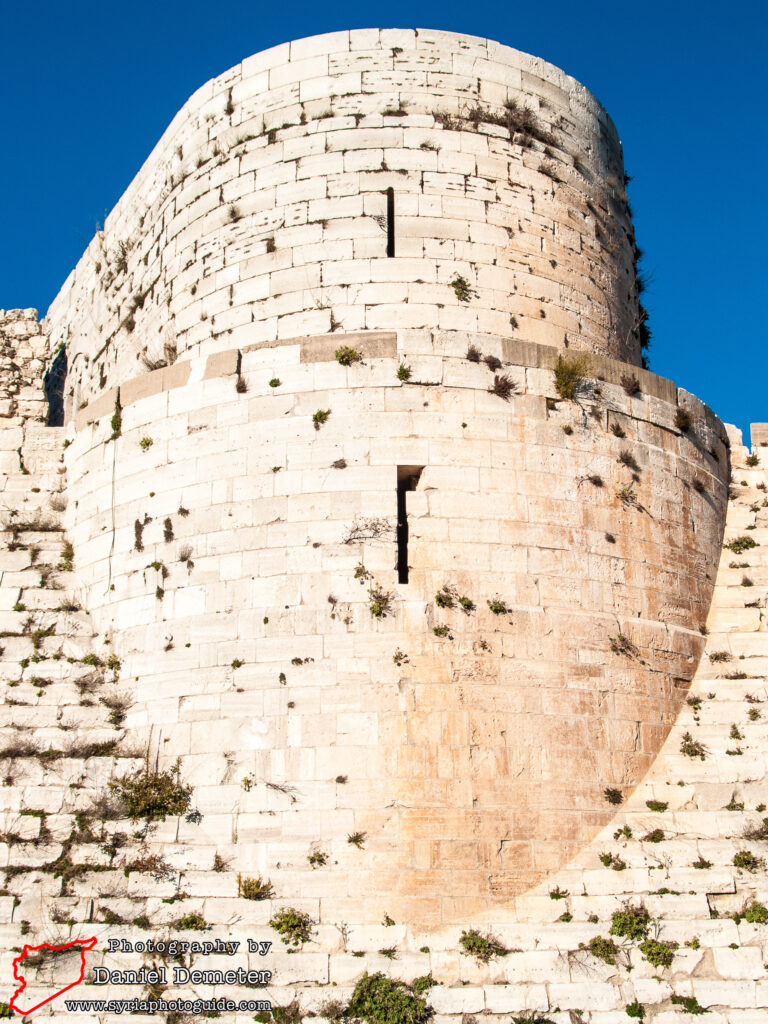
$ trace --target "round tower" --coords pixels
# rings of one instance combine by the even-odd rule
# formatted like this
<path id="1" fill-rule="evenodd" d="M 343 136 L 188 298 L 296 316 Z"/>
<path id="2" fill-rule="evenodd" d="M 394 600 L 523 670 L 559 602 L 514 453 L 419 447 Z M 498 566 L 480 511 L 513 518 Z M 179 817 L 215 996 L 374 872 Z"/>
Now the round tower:
<path id="1" fill-rule="evenodd" d="M 598 353 L 640 364 L 640 349 L 634 238 L 626 203 L 621 145 L 609 116 L 585 88 L 551 64 L 496 43 L 444 33 L 357 30 L 288 43 L 250 58 L 200 89 L 180 111 L 96 237 L 48 314 L 53 342 L 66 341 L 71 360 L 70 389 L 73 406 L 164 356 L 166 346 L 181 356 L 305 335 L 376 330 L 470 332 Z"/>
<path id="2" fill-rule="evenodd" d="M 76 431 L 67 453 L 71 498 L 67 511 L 85 603 L 102 630 L 110 630 L 133 692 L 127 724 L 163 765 L 179 757 L 204 821 L 163 825 L 202 869 L 223 849 L 235 869 L 269 875 L 281 897 L 317 900 L 320 920 L 378 921 L 385 911 L 430 927 L 474 917 L 526 889 L 568 860 L 611 816 L 605 792 L 627 794 L 646 772 L 677 713 L 699 658 L 723 529 L 728 462 L 721 423 L 699 400 L 641 368 L 641 319 L 620 143 L 609 118 L 591 94 L 561 70 L 495 42 L 434 31 L 356 30 L 299 40 L 256 55 L 202 87 L 180 111 L 62 289 L 47 315 L 52 346 L 67 347 L 66 415 Z"/>

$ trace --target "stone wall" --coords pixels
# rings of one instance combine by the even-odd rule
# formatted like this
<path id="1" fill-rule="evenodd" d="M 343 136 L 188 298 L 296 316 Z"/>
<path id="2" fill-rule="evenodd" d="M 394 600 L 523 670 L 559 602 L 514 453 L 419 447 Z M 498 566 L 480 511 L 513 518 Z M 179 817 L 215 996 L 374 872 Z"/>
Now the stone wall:
<path id="1" fill-rule="evenodd" d="M 432 329 L 467 331 L 588 350 L 640 362 L 634 237 L 626 203 L 621 150 L 616 131 L 601 105 L 577 82 L 546 62 L 487 40 L 432 31 L 356 30 L 299 40 L 256 55 L 202 87 L 182 108 L 81 259 L 48 313 L 52 343 L 66 342 L 70 363 L 70 409 L 172 353 L 193 355 L 270 340 L 333 331 Z M 388 258 L 387 195 L 393 189 L 394 256 Z"/>
<path id="2" fill-rule="evenodd" d="M 74 573 L 63 571 L 66 591 L 56 591 L 50 574 L 29 565 L 31 545 L 44 544 L 41 561 L 59 557 L 60 532 L 48 552 L 50 533 L 16 532 L 15 551 L 3 551 L 0 593 L 5 606 L 23 599 L 43 627 L 56 622 L 52 636 L 21 635 L 22 613 L 3 611 L 4 751 L 2 761 L 3 857 L 8 881 L 0 899 L 3 999 L 11 998 L 11 961 L 23 944 L 58 943 L 95 936 L 97 945 L 87 964 L 121 970 L 166 963 L 170 977 L 174 964 L 166 955 L 106 952 L 109 940 L 239 941 L 235 957 L 188 955 L 184 963 L 193 968 L 270 970 L 267 986 L 172 984 L 163 997 L 266 999 L 276 1007 L 293 1005 L 294 1018 L 332 1022 L 366 973 L 407 982 L 428 977 L 435 983 L 425 993 L 435 1024 L 468 1024 L 478 1014 L 506 1024 L 519 1017 L 562 1023 L 617 1024 L 631 1013 L 655 1024 L 685 1024 L 692 1010 L 719 1024 L 759 1024 L 768 1007 L 765 971 L 768 892 L 764 819 L 768 793 L 765 734 L 766 668 L 766 476 L 730 427 L 734 471 L 725 537 L 705 637 L 706 648 L 681 713 L 649 773 L 589 845 L 532 891 L 485 904 L 484 914 L 431 927 L 394 894 L 365 908 L 381 915 L 359 924 L 345 914 L 355 907 L 320 895 L 331 881 L 342 882 L 354 857 L 367 856 L 372 844 L 365 836 L 362 850 L 338 836 L 324 865 L 305 867 L 298 896 L 282 863 L 264 864 L 258 857 L 270 823 L 278 827 L 312 815 L 320 835 L 334 812 L 310 805 L 305 782 L 295 790 L 236 785 L 242 805 L 227 829 L 208 799 L 215 761 L 207 778 L 186 755 L 182 775 L 194 781 L 193 804 L 204 816 L 180 817 L 146 829 L 108 815 L 100 821 L 110 780 L 128 775 L 142 763 L 123 759 L 154 731 L 153 762 L 163 734 L 136 724 L 140 707 L 120 745 L 93 756 L 93 745 L 113 743 L 122 733 L 101 709 L 128 707 L 139 656 L 109 670 L 121 680 L 94 679 L 93 655 L 107 661 L 110 634 L 93 636 L 84 614 L 55 609 L 69 595 L 95 594 L 87 555 Z M 5 506 L 50 514 L 50 496 L 59 490 L 60 453 L 81 466 L 101 417 L 64 449 L 64 431 L 30 425 L 21 460 L 36 469 L 4 474 Z M 311 921 L 310 938 L 292 953 L 269 923 L 281 909 L 304 911 Z M 120 439 L 104 448 L 121 462 L 141 435 L 140 407 L 160 397 L 160 391 L 128 405 Z M 157 997 L 159 988 L 145 985 L 95 986 L 91 974 L 75 993 L 81 999 Z M 262 870 L 275 887 L 271 899 L 244 899 L 237 876 L 253 877 Z M 52 982 L 44 964 L 33 971 L 29 999 L 49 995 Z M 22 730 L 47 756 L 9 749 L 9 736 Z M 610 362 L 598 365 L 607 409 L 614 403 Z M 646 405 L 669 384 L 641 373 Z M 492 941 L 494 954 L 482 963 L 463 949 L 471 938 L 482 953 Z M 274 943 L 266 957 L 245 951 L 247 939 Z M 299 705 L 307 697 L 290 677 L 282 691 Z M 632 939 L 621 931 L 629 910 L 643 930 Z M 353 786 L 367 760 L 359 756 L 343 788 Z M 146 637 L 156 662 L 174 655 Z M 81 1019 L 116 1022 L 118 1015 L 91 1011 Z M 70 1019 L 59 998 L 43 1011 Z M 252 842 L 254 812 L 264 825 L 259 844 Z M 256 379 L 248 369 L 249 391 L 233 401 L 251 402 Z M 252 1012 L 219 1014 L 225 1020 L 252 1020 Z M 70 742 L 72 756 L 50 756 Z M 217 373 L 206 385 L 213 391 L 223 383 Z M 304 836 L 297 833 L 297 852 L 305 856 Z M 349 674 L 359 667 L 351 657 L 344 667 Z M 223 382 L 231 396 L 237 376 Z M 185 389 L 170 387 L 164 400 Z M 240 693 L 255 693 L 248 680 Z"/>
<path id="3" fill-rule="evenodd" d="M 233 864 L 276 875 L 285 896 L 321 898 L 324 914 L 369 922 L 388 911 L 430 927 L 483 915 L 567 862 L 612 814 L 603 790 L 629 791 L 647 772 L 680 708 L 700 656 L 722 531 L 728 461 L 722 424 L 699 401 L 653 374 L 595 357 L 592 376 L 572 402 L 560 399 L 554 385 L 555 349 L 451 333 L 424 336 L 369 333 L 308 338 L 182 361 L 109 390 L 80 412 L 67 463 L 71 477 L 69 523 L 86 603 L 100 631 L 111 635 L 136 699 L 126 723 L 165 765 L 179 756 L 206 819 L 183 834 L 202 862 L 224 847 Z M 409 579 L 398 582 L 397 467 L 423 467 L 416 490 L 407 494 Z M 503 365 L 496 372 L 465 357 L 476 342 Z M 357 348 L 363 360 L 345 368 L 332 355 L 341 344 Z M 315 871 L 308 859 L 318 851 L 335 863 L 333 871 Z M 488 389 L 503 378 L 514 386 L 507 401 Z M 365 851 L 350 849 L 347 836 L 365 833 Z M 692 416 L 687 432 L 675 426 L 679 408 Z M 637 395 L 619 382 L 634 372 Z"/>
<path id="4" fill-rule="evenodd" d="M 53 302 L 43 334 L 30 310 L 3 314 L 2 475 L 5 550 L 0 558 L 5 700 L 2 760 L 4 978 L 19 943 L 97 937 L 96 964 L 136 967 L 104 952 L 107 939 L 220 938 L 244 943 L 230 966 L 271 969 L 268 988 L 192 985 L 184 994 L 265 997 L 304 1014 L 331 1020 L 366 972 L 407 980 L 430 974 L 436 1024 L 469 1024 L 474 1013 L 568 1024 L 615 1024 L 630 1006 L 663 1023 L 701 1005 L 731 1024 L 754 1024 L 766 1001 L 762 988 L 765 829 L 754 816 L 765 804 L 759 683 L 764 681 L 764 568 L 744 540 L 720 559 L 731 462 L 725 426 L 695 397 L 641 368 L 635 251 L 618 139 L 607 115 L 583 87 L 546 63 L 488 41 L 444 33 L 358 30 L 303 40 L 255 56 L 201 88 L 181 110 Z M 737 459 L 727 536 L 762 540 L 765 480 L 730 428 Z M 66 346 L 65 428 L 46 428 L 41 366 Z M 278 941 L 281 910 L 308 925 L 295 950 Z M 589 352 L 572 393 L 557 385 L 556 368 Z M 136 810 L 129 793 L 164 786 L 163 809 Z M 622 935 L 614 913 L 640 913 L 641 931 Z M 43 957 L 27 996 L 53 984 Z M 268 962 L 245 949 L 246 939 L 274 942 Z M 77 995 L 123 997 L 137 993 L 86 985 Z M 743 655 L 749 672 L 726 664 Z"/>

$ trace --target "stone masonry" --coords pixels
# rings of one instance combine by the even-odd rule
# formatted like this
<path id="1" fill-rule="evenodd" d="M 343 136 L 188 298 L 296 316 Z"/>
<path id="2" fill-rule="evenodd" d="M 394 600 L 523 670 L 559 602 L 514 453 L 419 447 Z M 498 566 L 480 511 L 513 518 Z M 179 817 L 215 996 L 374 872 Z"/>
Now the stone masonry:
<path id="1" fill-rule="evenodd" d="M 436 1024 L 472 1024 L 477 1013 L 511 1021 L 610 1024 L 634 1016 L 669 1024 L 705 1009 L 714 1024 L 765 1020 L 768 804 L 761 704 L 765 698 L 766 474 L 760 459 L 696 397 L 641 367 L 642 316 L 619 142 L 609 117 L 585 89 L 551 65 L 493 42 L 448 33 L 357 30 L 302 40 L 257 55 L 202 88 L 181 110 L 39 324 L 35 310 L 0 312 L 0 455 L 4 537 L 0 583 L 4 709 L 2 759 L 4 985 L 22 946 L 97 938 L 88 968 L 239 968 L 271 972 L 266 982 L 79 984 L 76 998 L 235 998 L 248 1006 L 221 1014 L 268 1021 L 337 1020 L 367 975 L 416 985 L 399 993 L 429 1003 Z M 109 940 L 160 941 L 240 941 L 235 956 L 108 953 Z M 30 958 L 21 1009 L 48 997 L 78 957 Z M 43 372 L 65 348 L 64 427 L 48 427 Z M 71 1021 L 60 996 L 40 1011 Z M 119 1019 L 94 1008 L 82 1020 Z M 274 944 L 263 956 L 247 940 Z"/>

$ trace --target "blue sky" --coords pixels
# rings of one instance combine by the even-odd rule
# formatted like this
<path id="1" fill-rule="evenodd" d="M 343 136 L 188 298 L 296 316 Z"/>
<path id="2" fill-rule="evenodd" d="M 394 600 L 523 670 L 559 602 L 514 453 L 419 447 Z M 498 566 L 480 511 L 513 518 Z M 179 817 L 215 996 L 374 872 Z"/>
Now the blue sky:
<path id="1" fill-rule="evenodd" d="M 200 84 L 257 51 L 292 38 L 351 27 L 431 27 L 488 37 L 548 59 L 584 83 L 609 110 L 622 137 L 638 242 L 645 253 L 644 270 L 651 283 L 646 296 L 654 338 L 650 353 L 651 368 L 706 400 L 722 418 L 746 430 L 749 422 L 768 421 L 768 397 L 765 393 L 767 232 L 764 182 L 768 151 L 766 116 L 768 6 L 763 2 L 722 3 L 648 0 L 643 5 L 566 0 L 479 5 L 449 0 L 402 3 L 273 4 L 190 0 L 133 0 L 131 4 L 88 0 L 28 0 L 4 5 L 0 46 L 0 238 L 0 308 L 36 306 L 43 314 L 105 215 L 116 202 L 177 110 Z"/>

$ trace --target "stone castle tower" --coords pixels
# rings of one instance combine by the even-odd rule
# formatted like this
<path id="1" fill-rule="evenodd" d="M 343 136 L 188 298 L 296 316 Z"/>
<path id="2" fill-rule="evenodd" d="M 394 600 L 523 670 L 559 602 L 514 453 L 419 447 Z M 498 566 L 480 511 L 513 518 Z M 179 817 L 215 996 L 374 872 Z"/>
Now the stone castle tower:
<path id="1" fill-rule="evenodd" d="M 63 564 L 111 686 L 112 723 L 79 718 L 77 728 L 121 745 L 85 758 L 79 784 L 93 801 L 128 771 L 178 769 L 193 792 L 194 814 L 165 818 L 142 838 L 208 907 L 207 924 L 222 927 L 243 911 L 240 875 L 272 880 L 274 906 L 305 907 L 321 929 L 377 926 L 384 916 L 433 937 L 479 921 L 508 920 L 516 899 L 566 866 L 616 814 L 605 793 L 627 798 L 649 771 L 686 699 L 704 648 L 725 523 L 729 458 L 727 430 L 698 399 L 643 368 L 644 326 L 620 142 L 608 115 L 585 88 L 546 62 L 490 41 L 433 31 L 357 30 L 299 40 L 256 55 L 199 89 L 179 112 L 55 298 L 41 332 L 27 316 L 5 318 L 9 354 L 16 334 L 32 346 L 7 412 L 19 421 L 8 451 L 36 453 L 45 491 L 58 483 L 55 526 L 72 546 Z M 51 427 L 18 406 L 46 363 Z M 60 789 L 56 813 L 66 819 L 89 805 L 62 773 L 33 783 Z M 61 893 L 82 911 L 99 878 Z M 53 628 L 34 649 L 66 655 Z M 557 362 L 578 377 L 571 392 L 556 382 Z M 152 901 L 154 880 L 119 896 Z M 8 522 L 18 547 L 36 525 Z M 97 897 L 86 920 L 109 924 Z M 17 682 L 41 675 L 25 665 Z"/>

